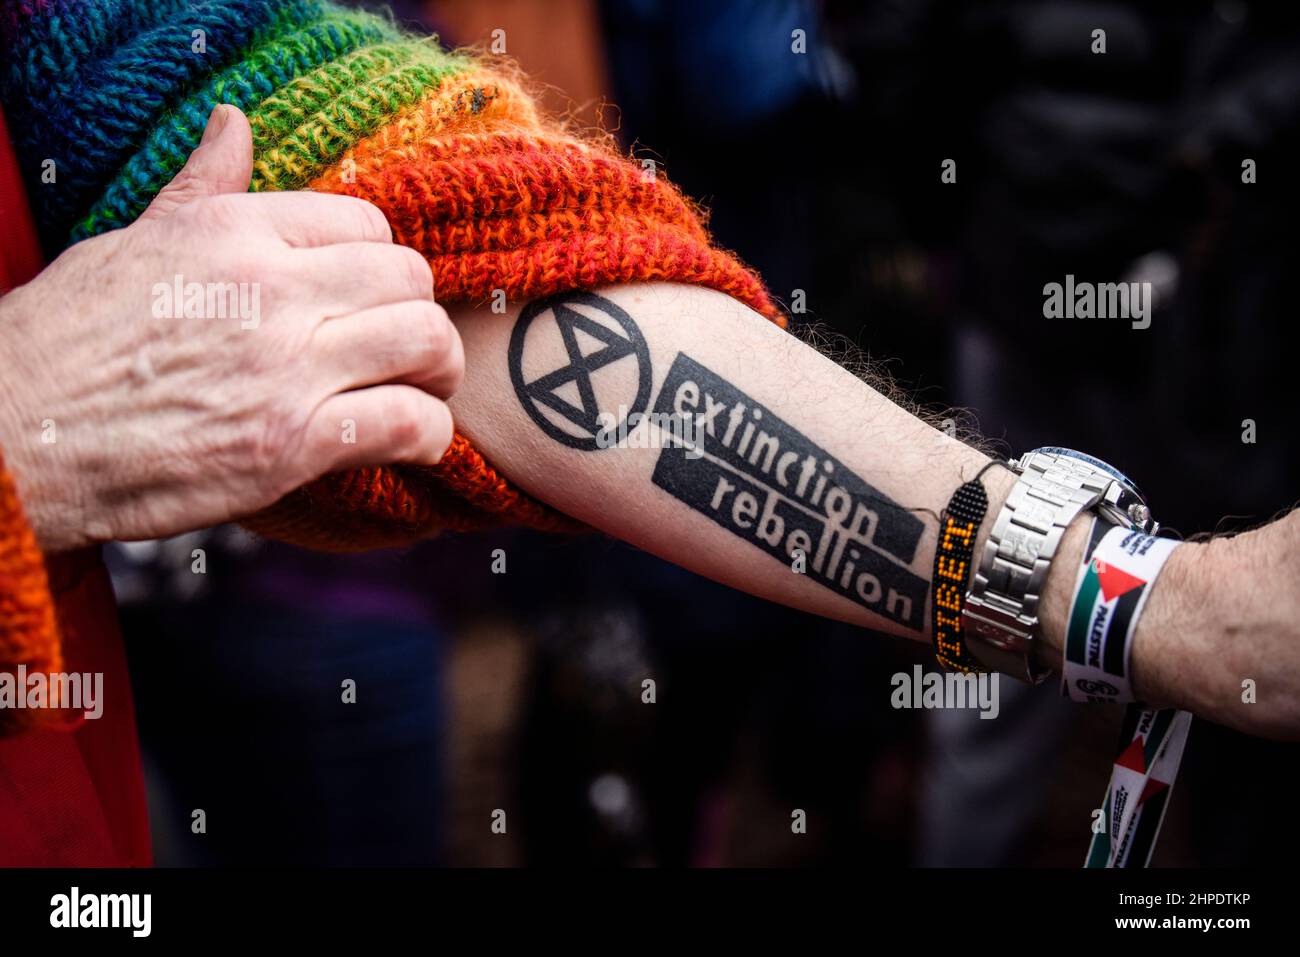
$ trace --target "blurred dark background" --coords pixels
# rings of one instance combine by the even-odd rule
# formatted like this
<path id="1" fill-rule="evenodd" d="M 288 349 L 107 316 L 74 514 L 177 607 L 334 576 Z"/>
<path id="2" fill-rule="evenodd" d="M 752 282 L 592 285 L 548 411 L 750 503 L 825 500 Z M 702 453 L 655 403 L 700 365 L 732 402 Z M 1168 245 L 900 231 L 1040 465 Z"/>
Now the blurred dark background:
<path id="1" fill-rule="evenodd" d="M 715 237 L 759 270 L 782 302 L 807 301 L 795 323 L 827 325 L 868 353 L 929 408 L 967 407 L 1005 452 L 1058 443 L 1101 455 L 1139 480 L 1164 524 L 1184 534 L 1251 527 L 1299 499 L 1289 327 L 1300 128 L 1300 12 L 1288 5 L 1239 2 L 775 2 L 429 0 L 396 5 L 399 18 L 438 31 L 449 44 L 491 44 L 494 32 L 575 125 L 608 130 L 711 208 Z M 926 648 L 812 618 L 726 590 L 605 539 L 559 539 L 512 531 L 445 537 L 405 553 L 319 557 L 221 529 L 203 536 L 118 550 L 113 555 L 145 742 L 159 864 L 1036 865 L 1080 866 L 1107 777 L 1120 714 L 1062 704 L 1054 686 L 1030 692 L 1003 683 L 1003 719 L 892 710 L 890 675 L 930 661 Z M 1260 741 L 1196 721 L 1154 865 L 1283 865 L 1300 853 L 1300 833 L 1286 803 L 1298 749 Z M 1069 274 L 1090 282 L 1151 281 L 1158 296 L 1150 329 L 1119 320 L 1045 320 L 1042 287 Z M 187 574 L 194 547 L 205 549 L 207 575 Z M 193 809 L 207 811 L 208 834 L 191 833 Z M 340 705 L 342 680 L 356 681 L 356 704 Z M 807 834 L 791 833 L 792 810 L 807 812 Z M 505 549 L 507 574 L 492 574 L 493 549 Z M 506 834 L 491 830 L 494 810 L 506 811 Z M 944 160 L 955 160 L 956 182 L 941 181 Z M 655 704 L 642 703 L 645 679 L 655 681 Z M 1095 29 L 1105 30 L 1106 53 L 1093 53 Z M 1255 162 L 1256 182 L 1242 182 L 1243 161 Z"/>

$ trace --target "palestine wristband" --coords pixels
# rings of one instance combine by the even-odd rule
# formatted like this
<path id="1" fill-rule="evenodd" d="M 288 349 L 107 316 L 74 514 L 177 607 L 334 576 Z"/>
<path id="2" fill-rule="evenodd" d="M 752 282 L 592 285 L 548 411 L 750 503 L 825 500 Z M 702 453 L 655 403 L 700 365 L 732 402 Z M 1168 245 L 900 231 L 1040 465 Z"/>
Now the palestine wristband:
<path id="1" fill-rule="evenodd" d="M 944 669 L 970 674 L 985 670 L 967 648 L 962 633 L 962 613 L 973 563 L 973 557 L 977 534 L 988 509 L 987 494 L 978 476 L 959 487 L 940 516 L 940 531 L 933 572 L 934 590 L 932 605 L 932 637 L 936 660 Z"/>
<path id="2" fill-rule="evenodd" d="M 1126 703 L 1136 700 L 1132 687 L 1131 654 L 1132 639 L 1150 589 L 1169 556 L 1181 542 L 1156 537 L 1094 517 L 1070 608 L 1062 667 L 1062 690 L 1073 700 L 1080 702 Z"/>

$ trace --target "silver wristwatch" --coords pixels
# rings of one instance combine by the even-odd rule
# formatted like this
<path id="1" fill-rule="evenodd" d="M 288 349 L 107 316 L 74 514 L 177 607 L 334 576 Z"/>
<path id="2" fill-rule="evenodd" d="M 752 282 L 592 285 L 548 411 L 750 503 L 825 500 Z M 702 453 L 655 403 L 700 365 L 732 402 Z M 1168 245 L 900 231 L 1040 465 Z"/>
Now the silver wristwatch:
<path id="1" fill-rule="evenodd" d="M 987 669 L 1004 672 L 1032 684 L 1038 684 L 1051 672 L 1035 665 L 1032 652 L 1038 624 L 1038 604 L 1050 565 L 1067 525 L 1084 510 L 1093 509 L 1112 522 L 1155 534 L 1158 528 L 1140 491 L 1125 475 L 1103 461 L 1066 448 L 1048 447 L 1032 451 L 1009 463 L 1020 477 L 1007 499 L 986 542 L 962 614 L 962 633 L 971 652 Z"/>

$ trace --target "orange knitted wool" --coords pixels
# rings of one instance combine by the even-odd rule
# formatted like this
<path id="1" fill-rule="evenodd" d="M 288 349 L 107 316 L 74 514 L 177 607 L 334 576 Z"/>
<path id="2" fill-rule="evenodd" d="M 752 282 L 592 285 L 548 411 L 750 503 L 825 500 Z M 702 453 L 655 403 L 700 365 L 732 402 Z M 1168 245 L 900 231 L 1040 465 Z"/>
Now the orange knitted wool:
<path id="1" fill-rule="evenodd" d="M 701 284 L 729 294 L 778 324 L 785 324 L 757 277 L 727 253 L 712 246 L 700 212 L 663 178 L 618 153 L 608 141 L 585 141 L 545 117 L 509 68 L 468 52 L 450 52 L 374 16 L 322 0 L 225 0 L 197 5 L 209 37 L 209 56 L 193 56 L 188 30 L 156 29 L 182 5 L 147 0 L 23 0 L 0 11 L 0 94 L 20 118 L 14 142 L 32 183 L 42 183 L 44 157 L 60 157 L 59 188 L 29 193 L 50 249 L 129 225 L 191 155 L 215 103 L 233 103 L 248 114 L 254 141 L 253 191 L 312 188 L 367 198 L 387 214 L 397 240 L 429 258 L 440 302 L 479 305 L 499 290 L 516 302 L 572 289 L 659 280 Z M 579 526 L 516 489 L 458 433 L 436 468 L 396 465 L 331 474 L 293 493 L 246 523 L 264 534 L 320 549 L 353 550 L 408 543 L 436 532 L 510 521 L 557 531 Z M 0 670 L 56 671 L 63 666 L 45 566 L 8 475 L 0 461 Z"/>
<path id="2" fill-rule="evenodd" d="M 20 504 L 14 483 L 0 455 L 0 670 L 15 674 L 21 664 L 29 673 L 61 671 L 62 665 L 58 628 L 42 554 Z M 53 720 L 57 715 L 51 710 L 0 708 L 0 734 L 12 733 L 25 727 Z"/>
<path id="3" fill-rule="evenodd" d="M 699 284 L 727 293 L 782 326 L 785 322 L 757 277 L 727 253 L 712 246 L 700 214 L 673 185 L 598 142 L 582 141 L 539 115 L 531 98 L 506 75 L 482 67 L 444 84 L 416 106 L 357 143 L 307 186 L 313 190 L 357 196 L 373 203 L 387 215 L 395 240 L 426 255 L 433 269 L 436 299 L 444 303 L 482 304 L 498 289 L 515 302 L 571 289 L 660 280 Z M 246 523 L 261 534 L 316 548 L 348 550 L 406 544 L 444 528 L 462 530 L 500 522 L 516 522 L 545 530 L 570 530 L 579 526 L 516 489 L 458 433 L 439 466 L 398 465 L 334 474 L 295 492 Z"/>

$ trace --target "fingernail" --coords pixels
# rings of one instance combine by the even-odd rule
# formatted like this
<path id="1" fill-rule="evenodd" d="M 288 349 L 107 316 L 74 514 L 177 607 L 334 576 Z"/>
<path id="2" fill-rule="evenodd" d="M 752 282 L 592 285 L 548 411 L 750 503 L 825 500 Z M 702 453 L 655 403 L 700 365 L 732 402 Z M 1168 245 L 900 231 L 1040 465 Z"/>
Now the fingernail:
<path id="1" fill-rule="evenodd" d="M 200 146 L 220 134 L 229 119 L 230 109 L 226 104 L 218 104 L 211 113 L 200 142 Z"/>

